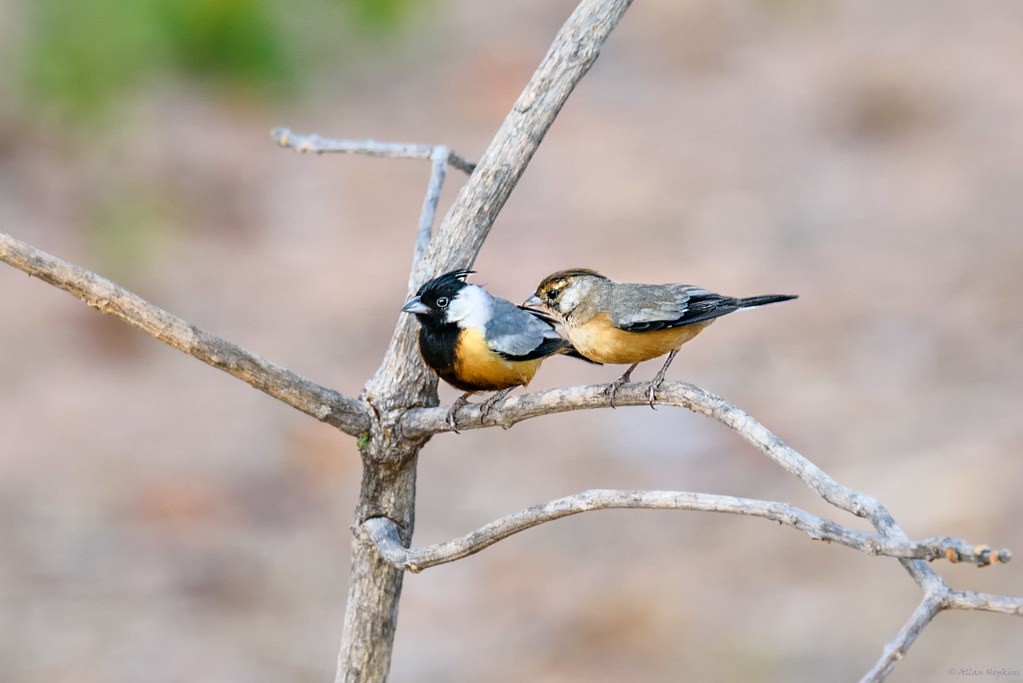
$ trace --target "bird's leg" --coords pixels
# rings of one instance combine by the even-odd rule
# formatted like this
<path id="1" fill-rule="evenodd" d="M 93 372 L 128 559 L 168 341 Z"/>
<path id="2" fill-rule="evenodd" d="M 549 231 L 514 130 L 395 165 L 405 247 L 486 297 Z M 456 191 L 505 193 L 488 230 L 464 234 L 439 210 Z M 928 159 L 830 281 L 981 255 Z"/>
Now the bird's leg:
<path id="1" fill-rule="evenodd" d="M 631 373 L 635 370 L 639 363 L 634 363 L 617 379 L 614 382 L 610 383 L 604 391 L 604 394 L 609 397 L 611 407 L 615 408 L 614 398 L 620 387 L 629 382 L 631 377 Z"/>
<path id="2" fill-rule="evenodd" d="M 468 403 L 468 399 L 472 394 L 474 392 L 465 392 L 454 401 L 445 419 L 446 422 L 453 432 L 460 433 L 457 428 L 456 417 L 456 413 L 464 406 Z"/>
<path id="3" fill-rule="evenodd" d="M 664 380 L 666 372 L 679 350 L 674 348 L 669 353 L 665 362 L 652 381 L 648 391 L 649 404 L 652 409 L 656 409 L 654 405 L 655 399 L 655 394 L 656 390 Z"/>
<path id="4" fill-rule="evenodd" d="M 516 387 L 512 386 L 497 392 L 483 402 L 480 406 L 480 422 L 482 423 L 497 403 L 502 401 Z"/>

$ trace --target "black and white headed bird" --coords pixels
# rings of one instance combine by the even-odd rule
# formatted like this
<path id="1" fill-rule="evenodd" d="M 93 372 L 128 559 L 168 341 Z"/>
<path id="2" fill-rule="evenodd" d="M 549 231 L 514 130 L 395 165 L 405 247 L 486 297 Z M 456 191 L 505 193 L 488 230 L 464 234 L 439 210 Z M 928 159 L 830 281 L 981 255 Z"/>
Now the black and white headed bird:
<path id="1" fill-rule="evenodd" d="M 404 306 L 401 311 L 414 314 L 420 324 L 419 348 L 424 361 L 447 383 L 464 392 L 453 404 L 447 416 L 447 423 L 456 431 L 455 415 L 472 393 L 480 391 L 498 391 L 481 405 L 481 419 L 516 386 L 525 386 L 531 381 L 545 358 L 560 353 L 584 359 L 568 341 L 559 336 L 550 317 L 540 311 L 518 306 L 509 301 L 492 295 L 484 287 L 464 282 L 472 270 L 455 270 L 426 282 Z"/>

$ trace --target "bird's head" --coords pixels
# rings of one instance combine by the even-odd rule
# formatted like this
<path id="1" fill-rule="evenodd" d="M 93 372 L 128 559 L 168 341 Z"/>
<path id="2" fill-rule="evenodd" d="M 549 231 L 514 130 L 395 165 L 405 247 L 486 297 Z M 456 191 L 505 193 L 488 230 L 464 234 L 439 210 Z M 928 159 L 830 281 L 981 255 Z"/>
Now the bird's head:
<path id="1" fill-rule="evenodd" d="M 485 296 L 481 287 L 465 283 L 466 277 L 475 271 L 460 269 L 443 274 L 423 284 L 416 293 L 402 308 L 403 312 L 414 314 L 422 325 L 440 326 L 457 323 L 465 318 L 471 310 L 477 308 L 477 300 L 482 301 Z M 470 296 L 480 290 L 482 296 Z"/>
<path id="2" fill-rule="evenodd" d="M 570 316 L 595 286 L 609 282 L 608 278 L 591 269 L 577 268 L 555 272 L 544 278 L 538 286 L 534 294 L 523 304 L 527 306 L 541 306 L 564 319 Z"/>

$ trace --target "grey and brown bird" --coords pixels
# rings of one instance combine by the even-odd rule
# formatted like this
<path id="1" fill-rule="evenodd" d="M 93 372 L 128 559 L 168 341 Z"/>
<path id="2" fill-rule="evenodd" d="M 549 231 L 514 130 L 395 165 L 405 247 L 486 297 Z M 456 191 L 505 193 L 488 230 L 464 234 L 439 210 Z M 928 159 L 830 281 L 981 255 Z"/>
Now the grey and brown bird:
<path id="1" fill-rule="evenodd" d="M 648 391 L 648 397 L 652 408 L 656 391 L 681 346 L 693 338 L 717 318 L 738 310 L 794 299 L 796 295 L 764 295 L 741 298 L 725 296 L 688 284 L 644 284 L 617 282 L 591 269 L 577 268 L 556 272 L 543 279 L 532 296 L 523 304 L 529 306 L 542 305 L 562 322 L 566 336 L 580 354 L 595 362 L 613 364 L 630 364 L 624 374 L 608 386 L 607 392 L 613 407 L 615 395 L 621 386 L 630 381 L 631 374 L 640 362 L 667 355 L 665 362 L 654 378 Z"/>
<path id="2" fill-rule="evenodd" d="M 436 277 L 420 287 L 416 295 L 405 304 L 401 311 L 414 314 L 420 324 L 419 347 L 424 361 L 447 383 L 464 392 L 453 404 L 446 418 L 450 427 L 456 431 L 455 415 L 472 393 L 480 391 L 498 391 L 481 405 L 481 419 L 515 387 L 528 385 L 546 357 L 563 353 L 588 361 L 555 331 L 553 320 L 543 312 L 518 306 L 509 301 L 492 295 L 484 287 L 464 282 L 472 270 L 456 270 Z"/>

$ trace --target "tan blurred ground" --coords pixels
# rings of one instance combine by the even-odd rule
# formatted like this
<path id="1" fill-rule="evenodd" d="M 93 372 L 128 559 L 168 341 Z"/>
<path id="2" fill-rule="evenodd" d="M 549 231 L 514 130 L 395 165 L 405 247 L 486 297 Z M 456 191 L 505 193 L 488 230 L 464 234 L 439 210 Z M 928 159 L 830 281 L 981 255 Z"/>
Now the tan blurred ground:
<path id="1" fill-rule="evenodd" d="M 687 347 L 669 373 L 732 399 L 837 478 L 880 497 L 912 537 L 951 535 L 1023 552 L 1023 287 L 1023 5 L 1015 2 L 651 2 L 637 2 L 554 127 L 496 225 L 476 267 L 494 292 L 521 300 L 549 270 L 584 264 L 624 280 L 687 281 L 732 294 L 799 292 L 799 301 L 724 320 Z M 350 517 L 360 469 L 353 441 L 9 268 L 0 269 L 0 680 L 33 682 L 324 681 L 332 676 L 346 589 Z M 477 159 L 573 3 L 482 3 L 444 1 L 404 48 L 321 83 L 309 97 L 272 108 L 245 107 L 211 92 L 163 84 L 139 90 L 116 130 L 82 151 L 8 116 L 0 133 L 0 229 L 107 275 L 161 306 L 290 368 L 352 395 L 371 374 L 399 313 L 427 167 L 419 162 L 298 156 L 274 147 L 267 134 L 274 125 L 341 137 L 445 143 Z M 919 600 L 917 589 L 897 563 L 811 542 L 796 532 L 754 520 L 661 512 L 602 512 L 568 519 L 510 539 L 471 559 L 406 578 L 392 677 L 393 681 L 728 681 L 851 680 L 864 673 Z M 718 425 L 679 411 L 634 408 L 550 417 L 513 428 L 434 438 L 421 457 L 417 544 L 444 540 L 521 507 L 592 487 L 680 489 L 779 499 L 827 513 L 807 491 Z M 1023 621 L 991 614 L 941 614 L 896 671 L 895 681 L 944 680 L 960 668 L 1023 670 Z M 137 198 L 148 237 L 128 268 L 87 235 L 84 210 L 106 195 Z M 1023 596 L 1023 563 L 994 568 L 936 567 L 958 587 Z M 620 370 L 555 359 L 538 375 L 536 388 L 609 380 Z"/>

